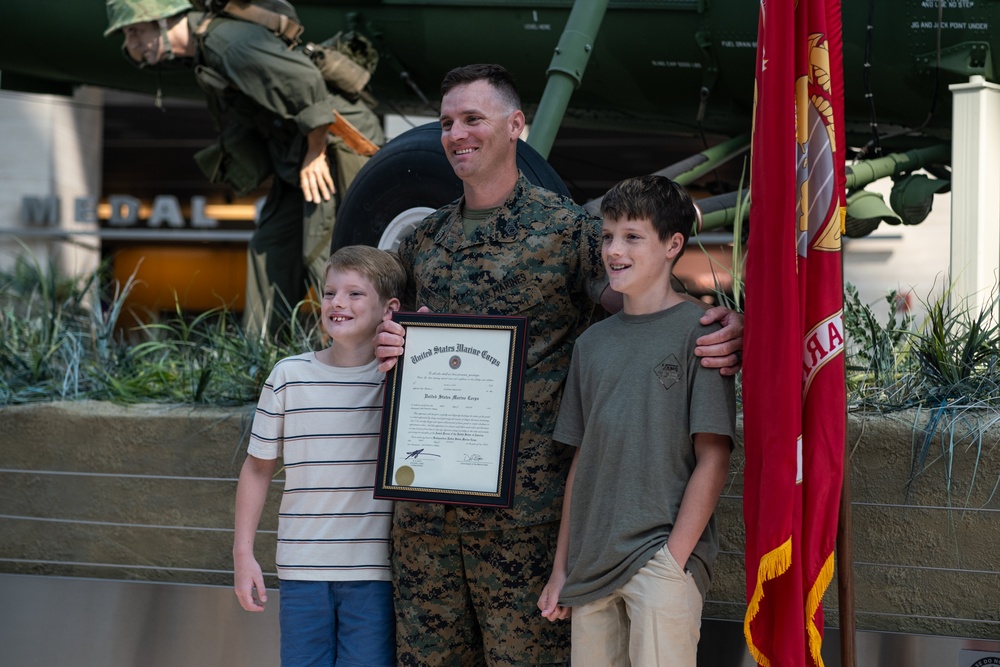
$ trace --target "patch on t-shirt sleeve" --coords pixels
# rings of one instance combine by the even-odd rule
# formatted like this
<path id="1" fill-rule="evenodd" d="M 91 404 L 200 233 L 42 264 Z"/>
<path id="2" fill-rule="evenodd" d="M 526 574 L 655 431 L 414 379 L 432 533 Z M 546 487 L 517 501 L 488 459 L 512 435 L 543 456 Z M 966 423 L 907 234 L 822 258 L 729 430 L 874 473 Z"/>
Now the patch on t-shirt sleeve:
<path id="1" fill-rule="evenodd" d="M 661 384 L 668 390 L 680 380 L 680 365 L 675 356 L 671 354 L 656 367 L 654 371 Z"/>

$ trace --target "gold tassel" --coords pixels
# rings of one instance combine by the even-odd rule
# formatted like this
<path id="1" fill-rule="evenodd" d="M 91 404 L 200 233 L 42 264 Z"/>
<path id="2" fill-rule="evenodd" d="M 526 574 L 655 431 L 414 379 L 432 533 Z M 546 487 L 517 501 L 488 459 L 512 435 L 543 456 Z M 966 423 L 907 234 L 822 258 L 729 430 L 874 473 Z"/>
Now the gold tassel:
<path id="1" fill-rule="evenodd" d="M 818 667 L 825 667 L 821 655 L 822 636 L 814 621 L 815 614 L 822 600 L 823 595 L 833 577 L 834 569 L 834 554 L 831 552 L 819 573 L 816 580 L 807 597 L 806 606 L 806 627 L 809 640 L 809 648 L 814 664 Z"/>
<path id="2" fill-rule="evenodd" d="M 781 546 L 765 554 L 761 559 L 758 567 L 757 582 L 745 616 L 744 627 L 744 633 L 749 651 L 757 663 L 763 667 L 769 667 L 770 663 L 768 659 L 754 644 L 750 628 L 750 623 L 759 611 L 760 602 L 764 596 L 763 589 L 764 582 L 773 579 L 787 571 L 791 564 L 792 539 L 790 536 Z"/>

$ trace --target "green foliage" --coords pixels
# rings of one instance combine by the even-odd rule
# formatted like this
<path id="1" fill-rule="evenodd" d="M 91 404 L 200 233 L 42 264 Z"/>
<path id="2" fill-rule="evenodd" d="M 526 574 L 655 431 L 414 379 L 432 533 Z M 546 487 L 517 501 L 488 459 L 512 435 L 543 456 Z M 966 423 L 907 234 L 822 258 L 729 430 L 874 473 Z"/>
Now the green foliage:
<path id="1" fill-rule="evenodd" d="M 992 299 L 981 306 L 977 312 L 966 300 L 954 308 L 949 306 L 948 293 L 927 306 L 927 316 L 923 325 L 913 336 L 913 355 L 919 366 L 916 390 L 922 397 L 921 406 L 927 409 L 927 421 L 915 439 L 911 465 L 911 486 L 932 463 L 942 461 L 951 504 L 952 473 L 955 457 L 961 446 L 973 451 L 975 464 L 969 487 L 971 491 L 984 449 L 984 433 L 998 420 L 996 408 L 1000 406 L 1000 330 L 996 318 L 998 303 L 995 292 Z"/>
<path id="2" fill-rule="evenodd" d="M 950 291 L 924 306 L 927 314 L 919 328 L 909 314 L 898 319 L 895 309 L 898 294 L 888 293 L 889 317 L 883 327 L 868 305 L 861 303 L 856 288 L 848 284 L 845 289 L 844 315 L 847 343 L 848 402 L 851 407 L 889 411 L 915 407 L 913 448 L 911 454 L 910 489 L 931 465 L 942 462 L 950 506 L 954 458 L 964 449 L 974 455 L 973 480 L 968 480 L 970 493 L 983 455 L 993 447 L 984 441 L 986 432 L 1000 421 L 1000 329 L 996 319 L 999 303 L 996 293 L 977 310 L 969 301 L 953 301 Z"/>
<path id="3" fill-rule="evenodd" d="M 956 457 L 961 455 L 963 451 L 971 453 L 973 465 L 970 479 L 964 481 L 967 485 L 966 499 L 960 504 L 967 506 L 979 473 L 979 469 L 983 456 L 992 452 L 996 443 L 987 442 L 987 434 L 1000 420 L 1000 413 L 988 404 L 963 401 L 926 408 L 918 408 L 914 420 L 914 436 L 911 457 L 911 476 L 908 490 L 912 490 L 921 476 L 934 464 L 942 463 L 948 506 L 955 504 L 952 494 Z M 993 491 L 983 506 L 990 502 L 1000 483 L 1000 479 L 992 480 Z"/>
<path id="4" fill-rule="evenodd" d="M 82 340 L 67 332 L 77 332 L 88 324 L 81 311 L 83 292 L 66 281 L 58 279 L 52 265 L 46 271 L 36 262 L 23 256 L 18 258 L 11 273 L 0 275 L 0 403 L 37 399 L 48 400 L 71 392 L 77 376 L 66 367 L 67 360 L 80 359 Z"/>
<path id="5" fill-rule="evenodd" d="M 966 301 L 955 308 L 949 307 L 947 294 L 927 306 L 927 317 L 920 331 L 914 334 L 913 353 L 920 366 L 920 390 L 928 403 L 963 401 L 986 401 L 995 405 L 1000 398 L 1000 377 L 998 365 L 1000 350 L 1000 333 L 995 316 L 998 303 L 996 295 L 979 309 L 978 314 Z"/>
<path id="6" fill-rule="evenodd" d="M 892 290 L 884 297 L 889 307 L 889 316 L 885 325 L 881 324 L 870 306 L 861 302 L 856 287 L 849 283 L 845 285 L 844 302 L 844 324 L 847 337 L 847 354 L 846 369 L 849 406 L 858 407 L 870 406 L 883 408 L 902 407 L 910 398 L 909 384 L 910 378 L 909 372 L 913 365 L 909 356 L 909 339 L 913 326 L 913 317 L 907 313 L 898 319 L 896 309 L 898 293 Z"/>
<path id="7" fill-rule="evenodd" d="M 190 318 L 178 305 L 171 317 L 126 330 L 121 324 L 128 296 L 135 284 L 135 274 L 124 284 L 101 289 L 104 267 L 85 279 L 73 281 L 60 278 L 52 265 L 45 269 L 22 256 L 10 273 L 0 274 L 0 405 L 36 401 L 92 399 L 124 403 L 165 402 L 236 405 L 255 401 L 272 366 L 282 357 L 322 346 L 320 327 L 312 304 L 300 303 L 288 335 L 278 341 L 246 334 L 232 312 L 222 307 Z"/>
<path id="8" fill-rule="evenodd" d="M 952 294 L 946 293 L 934 301 L 923 303 L 926 315 L 919 327 L 911 315 L 898 316 L 896 312 L 897 292 L 889 292 L 885 299 L 890 309 L 885 325 L 881 324 L 869 306 L 860 302 L 856 288 L 848 283 L 845 287 L 844 319 L 847 336 L 847 358 L 849 401 L 852 406 L 898 409 L 910 407 L 930 407 L 955 404 L 963 406 L 1000 407 L 1000 327 L 996 318 L 1000 303 L 996 294 L 977 310 L 967 301 L 952 302 Z"/>

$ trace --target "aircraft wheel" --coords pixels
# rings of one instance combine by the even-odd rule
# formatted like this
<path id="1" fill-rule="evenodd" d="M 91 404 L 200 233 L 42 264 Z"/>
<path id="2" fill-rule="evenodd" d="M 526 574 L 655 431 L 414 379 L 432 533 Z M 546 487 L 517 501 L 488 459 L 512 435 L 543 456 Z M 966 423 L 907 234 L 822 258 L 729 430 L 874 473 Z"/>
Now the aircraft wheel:
<path id="1" fill-rule="evenodd" d="M 373 245 L 386 250 L 396 250 L 401 239 L 408 235 L 426 215 L 461 196 L 462 186 L 447 160 L 440 139 L 439 123 L 428 123 L 405 132 L 391 141 L 366 163 L 352 182 L 338 209 L 331 250 L 354 244 Z M 532 183 L 568 196 L 569 192 L 556 172 L 534 149 L 519 139 L 517 151 L 518 167 Z"/>

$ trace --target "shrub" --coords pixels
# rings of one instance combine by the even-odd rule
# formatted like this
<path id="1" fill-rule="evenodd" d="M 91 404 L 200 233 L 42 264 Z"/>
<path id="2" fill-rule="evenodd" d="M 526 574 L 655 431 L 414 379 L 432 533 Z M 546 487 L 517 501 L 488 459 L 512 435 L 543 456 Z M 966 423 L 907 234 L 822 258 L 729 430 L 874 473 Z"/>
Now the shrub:
<path id="1" fill-rule="evenodd" d="M 311 304 L 299 304 L 290 335 L 280 340 L 246 334 L 232 312 L 222 307 L 191 317 L 177 305 L 171 316 L 127 330 L 120 324 L 129 294 L 135 284 L 134 274 L 124 285 L 114 284 L 101 291 L 103 269 L 76 281 L 58 277 L 53 265 L 44 269 L 36 262 L 20 256 L 11 272 L 0 274 L 0 405 L 36 401 L 95 399 L 125 403 L 144 402 L 169 402 L 232 405 L 255 401 L 272 366 L 279 358 L 321 346 L 321 332 Z"/>

